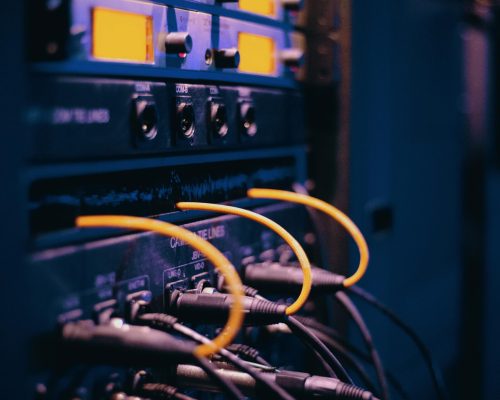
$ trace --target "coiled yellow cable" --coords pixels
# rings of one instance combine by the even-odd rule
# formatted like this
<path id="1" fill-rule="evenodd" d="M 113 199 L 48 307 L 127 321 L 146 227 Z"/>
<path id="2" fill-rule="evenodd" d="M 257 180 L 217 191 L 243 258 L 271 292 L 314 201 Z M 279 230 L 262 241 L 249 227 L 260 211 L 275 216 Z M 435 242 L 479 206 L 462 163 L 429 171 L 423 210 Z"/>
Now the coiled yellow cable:
<path id="1" fill-rule="evenodd" d="M 354 285 L 363 277 L 366 272 L 369 260 L 369 250 L 365 238 L 359 229 L 348 216 L 338 209 L 324 201 L 307 195 L 288 191 L 271 189 L 255 189 L 248 190 L 247 195 L 251 198 L 264 198 L 291 202 L 300 204 L 320 210 L 328 215 L 343 226 L 349 233 L 357 245 L 360 255 L 358 267 L 354 274 L 343 281 L 343 287 L 349 287 Z"/>
<path id="2" fill-rule="evenodd" d="M 100 216 L 85 216 L 77 218 L 76 223 L 77 227 L 103 227 L 122 228 L 134 230 L 155 232 L 166 236 L 178 238 L 182 240 L 197 250 L 206 255 L 209 260 L 221 273 L 224 277 L 230 292 L 234 297 L 234 301 L 226 324 L 219 335 L 209 343 L 198 345 L 194 351 L 195 355 L 201 357 L 207 357 L 216 353 L 221 349 L 229 345 L 238 333 L 242 326 L 244 317 L 243 308 L 243 298 L 244 294 L 241 281 L 234 267 L 221 252 L 210 243 L 187 229 L 158 220 L 128 216 L 108 215 L 102 215 Z"/>
<path id="3" fill-rule="evenodd" d="M 288 306 L 286 310 L 286 315 L 292 315 L 299 311 L 306 302 L 311 291 L 312 281 L 312 276 L 310 262 L 304 250 L 297 240 L 287 231 L 277 223 L 268 218 L 249 210 L 231 206 L 197 202 L 181 202 L 176 205 L 178 209 L 187 210 L 194 210 L 207 211 L 235 215 L 250 219 L 263 225 L 270 229 L 280 236 L 292 249 L 296 255 L 302 270 L 304 278 L 300 294 L 293 304 Z"/>

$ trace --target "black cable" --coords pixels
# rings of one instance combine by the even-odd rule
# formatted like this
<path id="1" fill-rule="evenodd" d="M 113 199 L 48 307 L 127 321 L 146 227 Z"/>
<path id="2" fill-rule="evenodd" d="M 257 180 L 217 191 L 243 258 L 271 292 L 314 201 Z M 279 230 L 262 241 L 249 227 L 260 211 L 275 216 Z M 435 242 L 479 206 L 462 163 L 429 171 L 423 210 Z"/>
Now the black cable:
<path id="1" fill-rule="evenodd" d="M 334 328 L 323 324 L 312 318 L 299 316 L 297 319 L 304 324 L 311 328 L 314 332 L 327 346 L 331 347 L 340 354 L 346 353 L 351 354 L 361 359 L 365 362 L 370 364 L 372 363 L 371 356 L 345 340 Z M 389 382 L 403 399 L 409 399 L 410 397 L 396 377 L 389 372 L 386 372 L 387 377 Z"/>
<path id="2" fill-rule="evenodd" d="M 362 388 L 342 382 L 338 379 L 314 375 L 307 373 L 295 371 L 279 370 L 270 370 L 263 373 L 281 386 L 301 399 L 312 399 L 321 398 L 335 400 L 379 400 L 370 392 Z M 177 378 L 181 385 L 193 388 L 202 388 L 206 390 L 215 390 L 214 386 L 212 382 L 208 382 L 206 374 L 198 367 L 191 365 L 181 365 L 177 367 L 176 374 Z M 268 399 L 267 393 L 259 393 L 254 379 L 244 372 L 236 371 L 222 367 L 216 371 L 231 381 L 237 383 L 244 393 L 254 398 L 259 398 Z"/>
<path id="3" fill-rule="evenodd" d="M 344 382 L 351 384 L 354 384 L 352 380 L 347 372 L 339 361 L 323 342 L 322 342 L 305 326 L 294 317 L 288 316 L 284 321 L 293 333 L 297 335 L 326 361 L 332 369 L 333 377 L 337 377 Z"/>
<path id="4" fill-rule="evenodd" d="M 163 367 L 168 363 L 177 363 L 190 360 L 196 363 L 233 400 L 242 400 L 245 398 L 233 383 L 220 376 L 206 359 L 199 357 L 194 354 L 195 347 L 193 343 L 180 340 L 165 332 L 147 327 L 142 327 L 131 325 L 124 325 L 120 327 L 112 325 L 96 325 L 91 321 L 68 322 L 61 328 L 60 335 L 61 345 L 65 346 L 62 350 L 82 360 L 123 365 L 143 365 Z"/>
<path id="5" fill-rule="evenodd" d="M 179 400 L 197 400 L 189 396 L 185 395 L 181 393 L 176 393 L 174 397 L 174 399 Z"/>
<path id="6" fill-rule="evenodd" d="M 354 356 L 350 354 L 348 350 L 336 341 L 327 335 L 320 331 L 310 328 L 317 337 L 328 347 L 337 353 L 339 358 L 346 364 L 346 367 L 350 367 L 353 372 L 359 377 L 365 387 L 374 393 L 377 391 L 376 386 L 372 380 L 368 373 L 364 367 Z"/>
<path id="7" fill-rule="evenodd" d="M 177 388 L 170 385 L 159 383 L 146 383 L 141 386 L 139 391 L 141 395 L 147 396 L 147 398 L 156 399 L 160 399 L 164 400 L 168 399 L 181 400 L 196 400 L 196 399 L 178 392 Z"/>
<path id="8" fill-rule="evenodd" d="M 391 309 L 381 302 L 374 296 L 372 294 L 357 286 L 353 286 L 347 289 L 353 294 L 360 298 L 379 310 L 383 314 L 387 317 L 397 326 L 414 342 L 421 354 L 430 372 L 433 384 L 439 399 L 444 400 L 448 399 L 448 395 L 441 372 L 434 360 L 430 351 L 425 344 L 420 338 L 418 334 L 408 325 L 399 318 Z"/>
<path id="9" fill-rule="evenodd" d="M 332 338 L 356 356 L 361 358 L 367 362 L 371 362 L 370 356 L 362 351 L 358 348 L 349 342 L 335 329 L 320 322 L 315 319 L 308 317 L 298 316 L 297 319 L 304 324 L 314 330 L 322 332 L 326 335 Z"/>
<path id="10" fill-rule="evenodd" d="M 231 381 L 219 374 L 210 362 L 206 359 L 202 357 L 195 357 L 195 361 L 198 366 L 207 374 L 209 378 L 215 382 L 228 397 L 234 400 L 243 400 L 246 398 L 235 385 Z"/>
<path id="11" fill-rule="evenodd" d="M 197 400 L 189 396 L 185 395 L 181 393 L 176 393 L 174 397 L 174 399 L 179 400 Z"/>
<path id="12" fill-rule="evenodd" d="M 376 391 L 375 386 L 365 369 L 355 357 L 351 354 L 352 352 L 345 347 L 339 342 L 322 331 L 311 328 L 318 337 L 321 340 L 329 347 L 338 353 L 340 358 L 345 361 L 345 363 L 351 366 L 353 370 L 360 378 L 369 390 Z M 394 389 L 400 398 L 404 400 L 408 400 L 411 398 L 397 378 L 387 370 L 386 374 L 388 382 Z M 364 353 L 357 348 L 358 357 L 362 358 L 363 361 L 371 365 L 372 361 L 370 355 Z"/>
<path id="13" fill-rule="evenodd" d="M 271 398 L 286 400 L 294 400 L 294 397 L 292 396 L 277 384 L 264 376 L 256 370 L 247 365 L 235 355 L 226 349 L 220 349 L 219 354 L 224 358 L 225 358 L 243 372 L 247 373 L 249 375 L 257 382 L 272 392 L 267 394 Z M 197 342 L 203 343 L 207 342 L 207 338 L 192 329 L 178 323 L 173 325 L 173 329 L 177 332 Z"/>
<path id="14" fill-rule="evenodd" d="M 162 313 L 149 313 L 140 315 L 136 318 L 135 322 L 162 331 L 169 333 L 175 332 L 200 343 L 207 343 L 211 341 L 194 330 L 179 323 L 177 317 Z M 243 361 L 226 349 L 221 349 L 218 353 L 249 375 L 268 390 L 275 394 L 274 398 L 289 400 L 295 400 L 286 391 L 277 384 L 267 379 L 257 371 L 247 366 Z"/>
<path id="15" fill-rule="evenodd" d="M 361 334 L 369 352 L 375 369 L 378 382 L 379 382 L 381 398 L 384 400 L 389 400 L 389 391 L 385 373 L 380 356 L 373 342 L 372 336 L 361 314 L 355 305 L 344 292 L 336 292 L 335 295 L 336 300 L 338 301 L 347 312 L 357 326 Z"/>
<path id="16" fill-rule="evenodd" d="M 258 350 L 250 346 L 238 343 L 234 343 L 227 346 L 227 350 L 238 355 L 238 356 L 252 362 L 254 362 L 271 368 L 271 364 L 261 356 Z"/>

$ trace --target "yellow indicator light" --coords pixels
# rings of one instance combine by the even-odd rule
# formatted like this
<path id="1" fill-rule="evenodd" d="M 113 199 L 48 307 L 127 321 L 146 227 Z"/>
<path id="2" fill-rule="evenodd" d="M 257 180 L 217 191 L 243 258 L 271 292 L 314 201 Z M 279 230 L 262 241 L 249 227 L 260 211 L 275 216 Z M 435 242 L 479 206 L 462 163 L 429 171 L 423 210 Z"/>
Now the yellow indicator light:
<path id="1" fill-rule="evenodd" d="M 267 16 L 274 17 L 276 14 L 275 0 L 239 0 L 239 8 L 246 11 Z"/>
<path id="2" fill-rule="evenodd" d="M 93 29 L 92 38 L 92 55 L 98 59 L 117 61 L 149 63 L 154 61 L 152 16 L 131 13 L 109 9 L 101 7 L 97 7 L 92 10 L 92 25 Z"/>
<path id="3" fill-rule="evenodd" d="M 275 43 L 273 39 L 268 37 L 247 33 L 240 32 L 238 36 L 238 48 L 240 55 L 240 59 L 239 70 L 242 72 L 267 75 L 274 75 L 276 72 Z"/>

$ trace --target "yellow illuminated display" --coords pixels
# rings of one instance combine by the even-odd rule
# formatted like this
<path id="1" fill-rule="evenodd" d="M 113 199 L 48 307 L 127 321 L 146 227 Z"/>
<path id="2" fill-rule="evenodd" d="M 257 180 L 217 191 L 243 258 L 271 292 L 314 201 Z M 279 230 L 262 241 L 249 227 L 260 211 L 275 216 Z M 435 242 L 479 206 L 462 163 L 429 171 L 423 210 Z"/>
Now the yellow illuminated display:
<path id="1" fill-rule="evenodd" d="M 149 63 L 154 61 L 152 23 L 152 17 L 144 15 L 131 13 L 109 9 L 101 7 L 97 7 L 92 10 L 92 55 L 98 59 L 118 61 Z"/>
<path id="2" fill-rule="evenodd" d="M 239 8 L 246 11 L 267 16 L 274 17 L 276 13 L 275 4 L 275 0 L 239 0 Z"/>
<path id="3" fill-rule="evenodd" d="M 238 36 L 238 48 L 240 55 L 240 59 L 239 70 L 242 72 L 267 75 L 274 75 L 276 72 L 275 43 L 273 39 L 268 37 L 247 33 L 240 32 Z"/>

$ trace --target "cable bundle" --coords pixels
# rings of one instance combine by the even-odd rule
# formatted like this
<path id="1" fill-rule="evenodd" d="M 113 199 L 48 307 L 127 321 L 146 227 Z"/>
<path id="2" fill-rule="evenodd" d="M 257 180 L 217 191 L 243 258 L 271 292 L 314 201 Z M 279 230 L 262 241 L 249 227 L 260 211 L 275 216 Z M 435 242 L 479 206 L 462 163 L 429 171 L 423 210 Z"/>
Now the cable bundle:
<path id="1" fill-rule="evenodd" d="M 352 276 L 346 277 L 312 267 L 304 250 L 296 239 L 282 227 L 273 221 L 251 211 L 225 205 L 181 202 L 176 205 L 183 210 L 198 210 L 235 215 L 253 220 L 274 231 L 291 247 L 300 265 L 260 264 L 246 265 L 242 271 L 243 283 L 233 266 L 222 253 L 207 241 L 180 227 L 156 220 L 123 216 L 91 216 L 78 218 L 77 225 L 81 227 L 111 227 L 150 231 L 180 239 L 205 255 L 223 277 L 216 287 L 201 284 L 197 290 L 188 292 L 175 290 L 168 295 L 165 313 L 149 312 L 147 300 L 116 325 L 96 325 L 83 321 L 65 324 L 61 332 L 62 342 L 75 354 L 97 357 L 100 362 L 133 363 L 156 368 L 165 366 L 170 372 L 166 381 L 135 382 L 130 399 L 135 395 L 153 399 L 194 399 L 181 393 L 176 386 L 196 388 L 200 390 L 222 390 L 230 399 L 244 399 L 243 393 L 265 398 L 292 400 L 296 398 L 315 398 L 376 400 L 375 391 L 384 400 L 389 399 L 389 382 L 404 399 L 407 395 L 392 374 L 386 374 L 370 333 L 361 315 L 346 293 L 352 293 L 378 308 L 415 341 L 430 368 L 440 399 L 446 398 L 444 387 L 428 350 L 415 333 L 375 298 L 355 285 L 365 274 L 369 259 L 368 247 L 362 234 L 353 222 L 341 211 L 322 201 L 304 194 L 268 189 L 252 189 L 247 192 L 249 197 L 289 201 L 322 211 L 343 225 L 358 245 L 360 256 L 358 268 Z M 260 355 L 259 351 L 244 344 L 234 343 L 243 324 L 247 326 L 275 326 L 279 330 L 296 335 L 311 350 L 325 370 L 327 378 L 304 373 L 276 369 Z M 348 344 L 330 328 L 316 321 L 295 316 L 306 303 L 310 294 L 331 293 L 358 326 L 368 350 L 367 355 Z M 211 341 L 182 322 L 224 325 L 218 336 Z M 259 295 L 259 291 L 298 293 L 297 299 L 290 305 L 272 302 Z M 377 389 L 358 358 L 372 363 L 375 368 L 378 385 Z M 347 370 L 353 371 L 367 389 L 356 386 Z"/>

